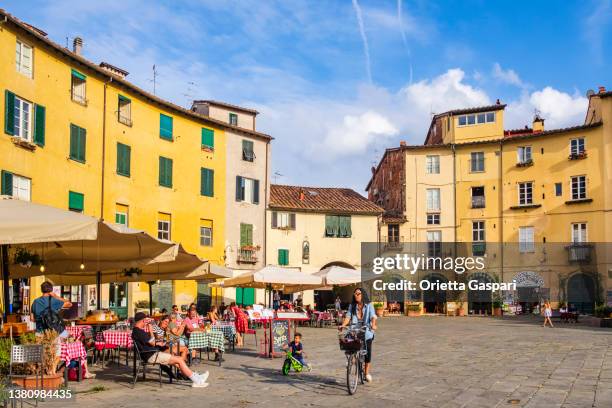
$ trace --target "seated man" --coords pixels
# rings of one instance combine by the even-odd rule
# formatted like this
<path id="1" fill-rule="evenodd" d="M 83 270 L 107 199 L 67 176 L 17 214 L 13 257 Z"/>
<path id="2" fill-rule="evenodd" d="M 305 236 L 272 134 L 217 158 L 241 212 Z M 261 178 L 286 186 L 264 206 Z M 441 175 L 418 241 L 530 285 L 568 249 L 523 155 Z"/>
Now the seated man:
<path id="1" fill-rule="evenodd" d="M 209 373 L 199 374 L 191 371 L 183 359 L 161 351 L 157 348 L 154 336 L 144 330 L 146 314 L 139 312 L 135 314 L 134 323 L 134 327 L 132 331 L 132 338 L 140 352 L 140 358 L 150 364 L 159 364 L 163 367 L 173 366 L 177 366 L 183 375 L 192 381 L 192 387 L 208 387 L 207 380 Z M 164 369 L 172 378 L 172 371 Z"/>

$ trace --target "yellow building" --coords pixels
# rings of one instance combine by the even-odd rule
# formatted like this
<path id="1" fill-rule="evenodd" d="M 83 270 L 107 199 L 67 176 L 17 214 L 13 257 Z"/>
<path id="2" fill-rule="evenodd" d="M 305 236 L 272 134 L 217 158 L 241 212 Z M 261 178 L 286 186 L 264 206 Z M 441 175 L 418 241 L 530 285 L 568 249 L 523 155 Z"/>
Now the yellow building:
<path id="1" fill-rule="evenodd" d="M 517 282 L 517 290 L 497 293 L 474 290 L 459 294 L 444 291 L 416 293 L 408 300 L 421 302 L 425 312 L 445 312 L 449 302 L 472 313 L 490 313 L 492 301 L 506 302 L 508 308 L 521 305 L 522 310 L 530 310 L 540 301 L 550 299 L 556 305 L 564 303 L 588 313 L 599 303 L 612 302 L 612 260 L 609 243 L 612 239 L 612 102 L 611 93 L 602 89 L 597 93 L 590 93 L 588 113 L 584 124 L 566 129 L 544 130 L 544 119 L 536 116 L 530 129 L 503 130 L 503 104 L 450 111 L 434 116 L 423 145 L 388 149 L 376 168 L 367 187 L 370 199 L 385 208 L 381 237 L 387 248 L 401 248 L 410 253 L 420 243 L 428 254 L 486 256 L 486 270 L 461 278 L 483 282 Z M 421 271 L 419 278 L 434 281 L 456 280 L 457 276 L 439 271 Z"/>
<path id="2" fill-rule="evenodd" d="M 155 236 L 182 243 L 186 250 L 214 263 L 224 265 L 224 242 L 226 218 L 226 168 L 232 164 L 226 162 L 226 131 L 247 135 L 262 135 L 254 131 L 230 125 L 169 103 L 135 86 L 125 79 L 128 73 L 107 63 L 95 64 L 81 56 L 82 40 L 77 38 L 71 51 L 51 41 L 42 30 L 33 27 L 0 10 L 0 87 L 3 91 L 0 146 L 0 169 L 2 173 L 2 193 L 39 203 L 72 210 L 144 230 Z M 132 313 L 134 302 L 149 298 L 146 283 L 105 285 L 100 296 L 103 307 L 111 307 L 123 314 Z M 195 302 L 200 298 L 196 281 L 177 282 L 153 286 L 159 307 Z M 84 308 L 93 302 L 87 290 L 77 295 L 78 288 L 61 288 L 66 294 L 78 299 Z M 33 279 L 32 288 L 34 299 L 41 279 Z M 208 288 L 201 296 L 211 298 Z"/>

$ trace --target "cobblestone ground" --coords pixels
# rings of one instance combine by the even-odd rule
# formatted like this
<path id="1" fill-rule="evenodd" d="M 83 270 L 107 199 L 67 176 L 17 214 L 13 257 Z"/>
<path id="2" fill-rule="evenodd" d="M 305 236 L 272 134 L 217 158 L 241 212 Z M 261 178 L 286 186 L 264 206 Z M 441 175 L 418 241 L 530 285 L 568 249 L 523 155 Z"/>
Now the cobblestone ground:
<path id="1" fill-rule="evenodd" d="M 247 338 L 247 350 L 226 354 L 224 365 L 220 368 L 205 361 L 196 366 L 197 371 L 210 370 L 210 387 L 203 389 L 193 389 L 184 385 L 165 383 L 161 389 L 155 381 L 155 374 L 150 374 L 145 383 L 138 383 L 133 391 L 129 384 L 129 368 L 112 366 L 96 370 L 98 379 L 71 384 L 79 393 L 76 398 L 77 406 L 100 407 L 224 406 L 229 407 L 341 406 L 398 407 L 601 407 L 612 408 L 612 330 L 558 323 L 554 329 L 541 327 L 535 318 L 427 317 L 412 318 L 389 317 L 381 320 L 378 334 L 374 342 L 373 383 L 360 386 L 355 396 L 347 395 L 345 383 L 345 358 L 338 348 L 335 328 L 302 328 L 305 348 L 314 367 L 313 372 L 285 376 L 280 375 L 281 359 L 271 360 L 255 357 L 252 335 Z M 66 402 L 53 401 L 43 404 L 48 407 L 67 406 Z M 93 393 L 92 388 L 102 386 L 104 390 Z"/>

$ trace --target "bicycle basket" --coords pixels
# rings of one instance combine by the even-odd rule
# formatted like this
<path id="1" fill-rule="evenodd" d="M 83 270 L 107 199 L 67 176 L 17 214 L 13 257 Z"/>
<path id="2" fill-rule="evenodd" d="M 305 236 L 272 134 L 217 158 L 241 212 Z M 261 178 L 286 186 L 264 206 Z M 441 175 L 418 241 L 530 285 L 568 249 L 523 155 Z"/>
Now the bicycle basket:
<path id="1" fill-rule="evenodd" d="M 343 338 L 339 339 L 340 350 L 345 351 L 358 351 L 360 350 L 362 345 L 362 341 L 359 339 L 350 338 L 346 337 L 348 338 Z"/>

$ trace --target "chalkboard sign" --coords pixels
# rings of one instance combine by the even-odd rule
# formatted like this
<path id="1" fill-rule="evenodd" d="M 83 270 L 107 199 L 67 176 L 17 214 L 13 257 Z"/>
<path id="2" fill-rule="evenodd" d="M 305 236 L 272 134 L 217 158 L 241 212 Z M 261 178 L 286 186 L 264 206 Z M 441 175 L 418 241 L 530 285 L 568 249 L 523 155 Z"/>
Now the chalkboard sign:
<path id="1" fill-rule="evenodd" d="M 289 343 L 289 321 L 285 320 L 273 320 L 271 324 L 272 350 L 273 354 L 280 354 L 284 353 L 283 347 Z"/>

